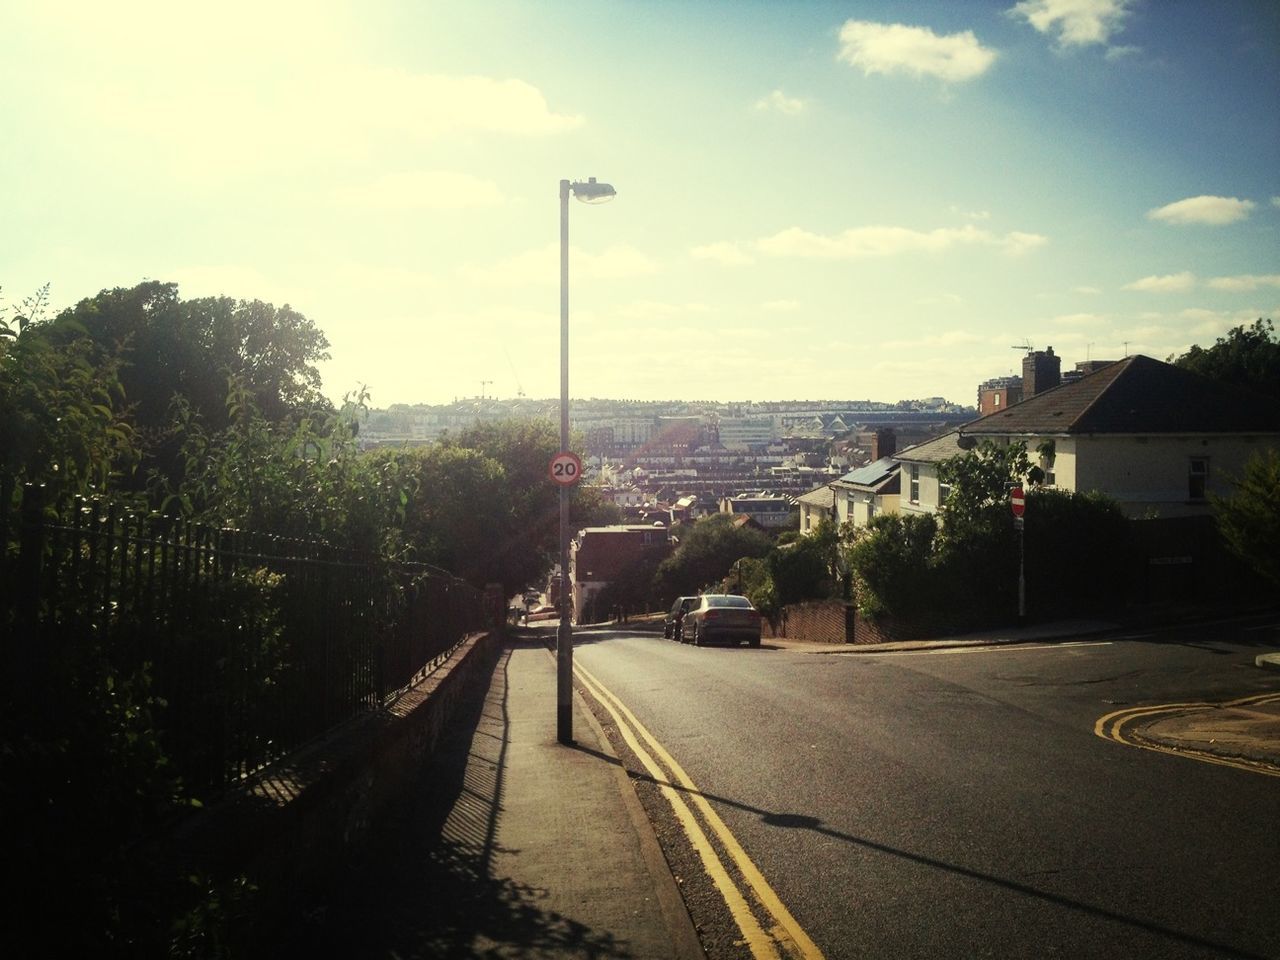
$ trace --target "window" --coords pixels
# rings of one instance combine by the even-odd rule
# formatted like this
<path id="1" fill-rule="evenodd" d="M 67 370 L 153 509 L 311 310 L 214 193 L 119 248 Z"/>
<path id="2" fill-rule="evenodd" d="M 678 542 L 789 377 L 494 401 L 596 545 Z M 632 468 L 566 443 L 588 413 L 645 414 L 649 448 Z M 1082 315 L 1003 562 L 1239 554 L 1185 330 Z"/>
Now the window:
<path id="1" fill-rule="evenodd" d="M 939 480 L 939 504 L 945 503 L 951 493 L 951 484 Z"/>
<path id="2" fill-rule="evenodd" d="M 910 477 L 909 500 L 913 503 L 919 503 L 919 465 L 912 464 L 910 471 Z"/>
<path id="3" fill-rule="evenodd" d="M 1001 402 L 1001 395 L 998 391 L 993 394 L 993 406 L 999 407 Z"/>
<path id="4" fill-rule="evenodd" d="M 1192 457 L 1189 461 L 1189 500 L 1204 500 L 1206 496 L 1206 490 L 1209 473 L 1209 457 Z"/>

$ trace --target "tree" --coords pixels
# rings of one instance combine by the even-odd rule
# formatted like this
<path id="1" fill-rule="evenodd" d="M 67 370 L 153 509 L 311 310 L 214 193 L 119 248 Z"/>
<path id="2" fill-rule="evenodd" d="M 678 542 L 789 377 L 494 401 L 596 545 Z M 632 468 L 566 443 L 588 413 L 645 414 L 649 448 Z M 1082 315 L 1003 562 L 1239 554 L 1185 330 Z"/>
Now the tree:
<path id="1" fill-rule="evenodd" d="M 933 514 L 880 514 L 871 518 L 867 526 L 858 531 L 847 553 L 847 561 L 853 576 L 855 600 L 862 615 L 872 617 L 885 614 L 908 615 L 918 609 L 927 609 L 937 593 L 937 578 L 931 574 L 937 523 Z"/>
<path id="2" fill-rule="evenodd" d="M 717 514 L 677 528 L 680 542 L 674 552 L 660 564 L 656 575 L 661 594 L 665 599 L 692 593 L 723 578 L 735 562 L 745 557 L 761 558 L 767 555 L 772 546 L 771 538 L 765 532 L 746 526 L 735 526 L 733 518 L 726 514 Z"/>
<path id="3" fill-rule="evenodd" d="M 1250 458 L 1230 497 L 1211 496 L 1211 500 L 1218 528 L 1230 549 L 1272 583 L 1280 587 L 1280 554 L 1276 553 L 1280 540 L 1280 453 L 1273 449 Z"/>
<path id="4" fill-rule="evenodd" d="M 267 303 L 221 297 L 181 300 L 177 284 L 147 281 L 132 288 L 106 289 L 62 312 L 51 322 L 50 336 L 66 340 L 87 334 L 104 350 L 122 352 L 121 381 L 137 427 L 145 431 L 162 431 L 170 423 L 170 404 L 175 394 L 186 398 L 192 409 L 216 430 L 230 422 L 225 407 L 228 377 L 235 376 L 267 420 L 297 419 L 328 407 L 320 392 L 319 362 L 328 358 L 328 339 L 310 320 L 287 305 L 279 308 Z"/>
<path id="5" fill-rule="evenodd" d="M 60 492 L 88 493 L 105 491 L 116 480 L 131 473 L 137 461 L 133 432 L 120 413 L 123 403 L 118 361 L 82 337 L 61 347 L 47 337 L 47 324 L 40 322 L 45 292 L 41 291 L 10 318 L 0 311 L 0 473 L 22 482 L 46 484 L 55 495 Z"/>
<path id="6" fill-rule="evenodd" d="M 1184 355 L 1169 358 L 1176 366 L 1220 381 L 1248 388 L 1276 399 L 1280 399 L 1280 341 L 1275 336 L 1271 319 L 1258 318 L 1250 327 L 1239 326 L 1232 329 L 1223 337 L 1219 337 L 1212 347 L 1204 348 L 1194 344 Z"/>

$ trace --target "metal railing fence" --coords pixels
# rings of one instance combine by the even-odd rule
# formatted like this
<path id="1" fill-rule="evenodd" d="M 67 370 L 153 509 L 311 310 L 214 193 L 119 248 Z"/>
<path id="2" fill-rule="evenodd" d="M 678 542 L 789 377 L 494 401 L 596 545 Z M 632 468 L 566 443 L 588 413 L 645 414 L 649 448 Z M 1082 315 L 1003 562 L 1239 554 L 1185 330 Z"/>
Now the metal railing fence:
<path id="1" fill-rule="evenodd" d="M 79 498 L 63 503 L 48 503 L 43 489 L 0 480 L 0 662 L 8 694 L 19 701 L 18 714 L 35 717 L 77 691 L 65 689 L 69 661 L 98 656 L 119 677 L 149 676 L 149 693 L 163 703 L 156 712 L 165 749 L 189 796 L 206 797 L 282 758 L 346 720 L 388 704 L 464 639 L 485 626 L 482 592 L 442 571 L 306 541 L 199 525 L 164 516 L 133 513 L 104 500 Z"/>

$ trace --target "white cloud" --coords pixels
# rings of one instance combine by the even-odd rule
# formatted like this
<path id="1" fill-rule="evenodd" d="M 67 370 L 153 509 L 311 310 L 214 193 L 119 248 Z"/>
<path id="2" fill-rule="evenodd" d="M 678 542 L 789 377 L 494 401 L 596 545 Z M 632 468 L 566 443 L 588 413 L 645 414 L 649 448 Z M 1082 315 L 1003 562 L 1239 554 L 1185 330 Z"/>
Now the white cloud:
<path id="1" fill-rule="evenodd" d="M 967 219 L 978 221 L 985 221 L 990 219 L 991 215 L 989 211 L 983 210 L 967 210 L 956 205 L 949 206 L 949 212 Z"/>
<path id="2" fill-rule="evenodd" d="M 1226 225 L 1247 218 L 1255 206 L 1255 202 L 1245 199 L 1203 195 L 1185 199 L 1151 210 L 1146 215 L 1150 219 L 1176 225 L 1197 224 L 1216 226 Z"/>
<path id="3" fill-rule="evenodd" d="M 809 105 L 805 100 L 788 96 L 780 90 L 774 90 L 768 95 L 755 102 L 755 109 L 775 111 L 790 115 L 797 115 L 804 112 Z"/>
<path id="4" fill-rule="evenodd" d="M 1054 317 L 1052 322 L 1063 326 L 1097 326 L 1107 322 L 1107 318 L 1101 315 L 1089 313 L 1077 313 Z"/>
<path id="5" fill-rule="evenodd" d="M 1046 236 L 1017 231 L 1013 231 L 1006 235 L 1003 239 L 999 241 L 1005 252 L 1012 256 L 1020 256 L 1029 251 L 1045 245 L 1049 242 Z"/>
<path id="6" fill-rule="evenodd" d="M 1125 285 L 1122 289 L 1143 292 L 1173 293 L 1182 292 L 1187 292 L 1195 287 L 1195 276 L 1189 271 L 1184 271 L 1177 274 L 1167 275 L 1154 275 L 1146 277 Z"/>
<path id="7" fill-rule="evenodd" d="M 340 188 L 335 194 L 336 200 L 342 205 L 381 211 L 403 209 L 459 209 L 500 205 L 505 199 L 495 183 L 468 174 L 448 171 L 407 171 L 388 174 L 368 183 Z"/>
<path id="8" fill-rule="evenodd" d="M 1007 11 L 1011 16 L 1023 18 L 1040 33 L 1055 35 L 1060 46 L 1064 47 L 1106 44 L 1113 33 L 1119 32 L 1132 0 L 1023 0 Z"/>
<path id="9" fill-rule="evenodd" d="M 466 279 L 477 284 L 503 286 L 537 286 L 558 285 L 560 280 L 559 243 L 553 242 L 542 247 L 530 250 L 488 265 L 467 264 L 458 271 Z M 653 274 L 658 271 L 658 264 L 639 250 L 624 244 L 610 247 L 598 254 L 589 253 L 574 247 L 570 247 L 570 265 L 571 277 L 583 279 L 622 279 Z"/>
<path id="10" fill-rule="evenodd" d="M 985 73 L 998 57 L 994 50 L 982 46 L 971 31 L 947 35 L 938 35 L 928 28 L 898 24 L 885 24 L 866 21 L 850 20 L 841 27 L 839 59 L 863 70 L 865 75 L 903 73 L 919 77 L 932 76 L 947 82 L 961 82 L 971 80 Z"/>
<path id="11" fill-rule="evenodd" d="M 850 229 L 835 235 L 822 235 L 794 227 L 757 241 L 755 246 L 761 253 L 769 256 L 837 260 L 846 260 L 920 252 L 940 252 L 957 246 L 982 245 L 999 247 L 1011 255 L 1017 255 L 1044 244 L 1048 239 L 1038 235 L 1016 232 L 1001 236 L 970 226 L 956 228 L 938 228 L 927 232 L 900 227 L 873 226 Z"/>
<path id="12" fill-rule="evenodd" d="M 787 299 L 768 301 L 761 304 L 760 309 L 765 312 L 778 313 L 789 313 L 797 311 L 800 307 L 799 301 Z"/>
<path id="13" fill-rule="evenodd" d="M 1280 287 L 1280 273 L 1270 275 L 1243 275 L 1211 278 L 1208 282 L 1208 286 L 1213 289 L 1231 292 L 1252 292 L 1262 287 Z"/>
<path id="14" fill-rule="evenodd" d="M 690 249 L 690 255 L 696 259 L 711 260 L 726 265 L 742 265 L 754 263 L 754 258 L 744 251 L 739 244 L 728 241 L 721 241 L 696 247 Z"/>
<path id="15" fill-rule="evenodd" d="M 1280 208 L 1280 196 L 1276 196 L 1271 198 L 1271 205 L 1275 207 Z"/>

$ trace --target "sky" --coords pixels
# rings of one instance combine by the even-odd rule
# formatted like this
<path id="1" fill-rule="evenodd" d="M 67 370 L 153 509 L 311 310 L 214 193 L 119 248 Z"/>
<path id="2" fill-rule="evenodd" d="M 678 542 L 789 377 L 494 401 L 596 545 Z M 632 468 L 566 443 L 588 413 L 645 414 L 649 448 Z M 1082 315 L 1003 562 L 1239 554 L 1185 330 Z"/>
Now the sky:
<path id="1" fill-rule="evenodd" d="M 976 0 L 936 2 L 440 0 L 176 3 L 0 0 L 0 293 L 10 308 L 48 282 L 52 309 L 147 279 L 177 282 L 182 297 L 220 295 L 292 305 L 326 333 L 332 357 L 320 367 L 331 399 L 365 386 L 375 407 L 480 396 L 554 398 L 560 393 L 559 181 L 597 177 L 618 191 L 609 204 L 569 203 L 571 396 L 640 400 L 945 399 L 973 404 L 979 381 L 1018 372 L 1025 347 L 1054 348 L 1064 365 L 1141 353 L 1163 359 L 1262 316 L 1280 318 L 1280 8 L 1274 0 Z"/>

